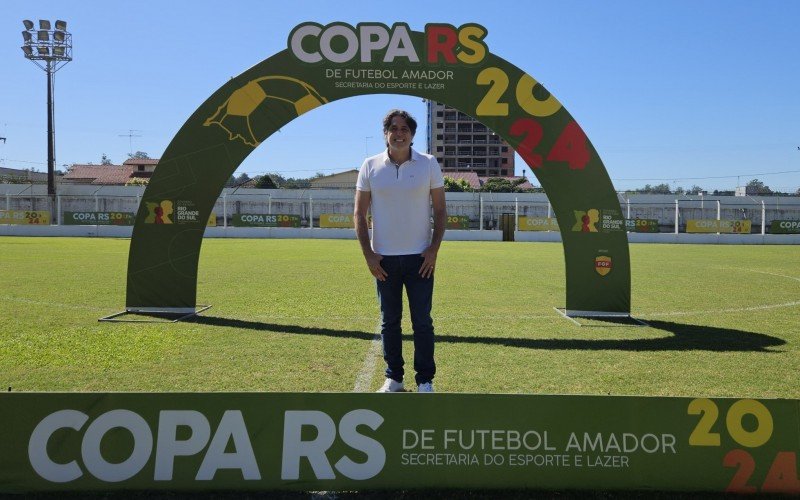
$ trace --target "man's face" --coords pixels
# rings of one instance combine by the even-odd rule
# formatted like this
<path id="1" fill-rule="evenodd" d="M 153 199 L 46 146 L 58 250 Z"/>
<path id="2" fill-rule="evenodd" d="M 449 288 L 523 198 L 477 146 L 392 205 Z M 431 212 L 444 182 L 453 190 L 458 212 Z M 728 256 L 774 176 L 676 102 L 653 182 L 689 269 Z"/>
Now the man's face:
<path id="1" fill-rule="evenodd" d="M 403 117 L 399 116 L 393 116 L 388 129 L 385 133 L 385 139 L 391 153 L 397 153 L 403 155 L 408 154 L 410 146 L 414 136 Z"/>

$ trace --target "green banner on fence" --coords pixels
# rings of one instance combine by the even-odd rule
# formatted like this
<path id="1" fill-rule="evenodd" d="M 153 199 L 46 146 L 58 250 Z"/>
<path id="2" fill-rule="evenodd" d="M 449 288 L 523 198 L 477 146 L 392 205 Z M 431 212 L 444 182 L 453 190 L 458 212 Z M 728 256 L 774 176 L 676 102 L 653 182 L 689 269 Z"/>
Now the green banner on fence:
<path id="1" fill-rule="evenodd" d="M 658 219 L 644 219 L 636 218 L 634 219 L 627 219 L 625 220 L 627 230 L 631 232 L 644 233 L 656 233 L 660 232 L 659 222 Z"/>
<path id="2" fill-rule="evenodd" d="M 301 220 L 299 215 L 281 214 L 234 214 L 232 218 L 232 225 L 236 227 L 280 227 L 299 228 L 301 224 Z"/>
<path id="3" fill-rule="evenodd" d="M 0 491 L 7 493 L 55 490 L 242 490 L 263 489 L 342 490 L 386 488 L 505 488 L 669 490 L 800 493 L 796 462 L 800 444 L 800 402 L 792 400 L 710 399 L 579 396 L 472 395 L 464 394 L 303 394 L 213 393 L 203 394 L 67 393 L 55 394 L 0 394 Z"/>
<path id="4" fill-rule="evenodd" d="M 77 212 L 65 211 L 63 214 L 63 225 L 134 225 L 135 214 L 131 212 Z"/>
<path id="5" fill-rule="evenodd" d="M 770 227 L 770 233 L 775 234 L 795 234 L 800 233 L 800 220 L 772 220 Z"/>

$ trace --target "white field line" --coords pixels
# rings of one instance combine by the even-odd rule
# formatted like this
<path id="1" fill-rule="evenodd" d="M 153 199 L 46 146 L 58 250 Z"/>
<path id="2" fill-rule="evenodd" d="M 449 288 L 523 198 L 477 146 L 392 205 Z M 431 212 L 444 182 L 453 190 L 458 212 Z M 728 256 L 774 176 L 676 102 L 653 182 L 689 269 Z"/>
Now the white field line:
<path id="1" fill-rule="evenodd" d="M 711 314 L 724 313 L 731 313 L 753 311 L 765 310 L 786 307 L 792 307 L 800 305 L 800 301 L 794 301 L 778 304 L 773 304 L 740 308 L 693 311 L 659 312 L 647 313 L 640 313 L 645 317 L 673 316 Z M 800 282 L 800 278 L 776 273 L 743 268 L 720 268 L 724 270 L 739 270 L 779 277 Z"/>
<path id="2" fill-rule="evenodd" d="M 376 364 L 382 351 L 382 347 L 380 331 L 380 324 L 376 328 L 376 333 L 370 344 L 361 368 L 357 375 L 353 390 L 353 392 L 358 393 L 366 392 L 369 390 L 375 369 Z"/>
<path id="3" fill-rule="evenodd" d="M 0 296 L 0 302 L 14 302 L 34 305 L 45 306 L 67 309 L 102 311 L 107 310 L 99 307 L 75 304 L 67 304 L 22 298 L 5 296 Z"/>

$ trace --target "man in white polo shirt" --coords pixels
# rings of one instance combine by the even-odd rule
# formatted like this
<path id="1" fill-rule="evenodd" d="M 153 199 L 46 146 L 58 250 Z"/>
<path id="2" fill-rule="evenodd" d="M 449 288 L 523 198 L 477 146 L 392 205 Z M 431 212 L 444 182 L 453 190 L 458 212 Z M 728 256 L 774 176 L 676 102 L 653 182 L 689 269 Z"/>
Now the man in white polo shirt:
<path id="1" fill-rule="evenodd" d="M 381 311 L 381 329 L 384 359 L 387 365 L 385 382 L 378 392 L 404 392 L 404 360 L 402 354 L 402 297 L 404 286 L 408 298 L 414 336 L 414 368 L 418 392 L 433 392 L 433 379 L 436 371 L 434 359 L 434 330 L 431 315 L 434 275 L 438 251 L 445 231 L 446 213 L 443 177 L 437 160 L 432 156 L 419 153 L 411 148 L 417 125 L 415 120 L 406 111 L 392 110 L 383 119 L 383 129 L 387 151 L 365 159 L 358 176 L 354 215 L 356 232 L 369 270 L 376 279 Z M 370 206 L 372 214 L 372 240 L 370 245 L 367 216 Z M 431 203 L 433 207 L 433 232 L 431 233 L 430 213 Z"/>

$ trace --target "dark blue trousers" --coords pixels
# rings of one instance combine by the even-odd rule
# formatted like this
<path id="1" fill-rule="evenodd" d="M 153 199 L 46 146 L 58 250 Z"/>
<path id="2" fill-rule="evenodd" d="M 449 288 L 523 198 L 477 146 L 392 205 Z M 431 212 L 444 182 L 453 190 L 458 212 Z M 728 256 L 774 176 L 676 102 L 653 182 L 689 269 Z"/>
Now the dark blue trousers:
<path id="1" fill-rule="evenodd" d="M 380 264 L 388 275 L 385 281 L 376 280 L 381 312 L 381 330 L 384 359 L 387 365 L 386 377 L 403 382 L 404 372 L 404 361 L 402 353 L 402 329 L 401 324 L 403 309 L 402 293 L 405 288 L 409 304 L 413 331 L 415 381 L 419 384 L 431 382 L 435 374 L 434 349 L 434 330 L 431 315 L 434 278 L 423 278 L 419 273 L 424 259 L 421 255 L 384 256 Z"/>

